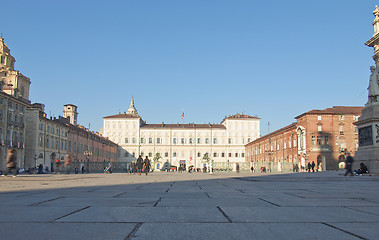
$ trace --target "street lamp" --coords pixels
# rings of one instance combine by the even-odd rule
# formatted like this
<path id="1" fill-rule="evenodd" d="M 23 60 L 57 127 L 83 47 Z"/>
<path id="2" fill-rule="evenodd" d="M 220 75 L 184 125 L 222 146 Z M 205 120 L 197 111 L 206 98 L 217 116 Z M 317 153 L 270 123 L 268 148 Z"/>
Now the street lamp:
<path id="1" fill-rule="evenodd" d="M 84 155 L 86 156 L 87 162 L 87 172 L 89 175 L 89 164 L 90 156 L 94 155 L 93 154 L 92 151 L 84 151 Z"/>

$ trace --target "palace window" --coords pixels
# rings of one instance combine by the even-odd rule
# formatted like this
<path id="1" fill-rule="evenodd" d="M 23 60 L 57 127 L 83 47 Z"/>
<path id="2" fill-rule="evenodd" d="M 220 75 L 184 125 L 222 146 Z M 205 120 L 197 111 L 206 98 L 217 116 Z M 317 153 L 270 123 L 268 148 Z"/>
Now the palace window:
<path id="1" fill-rule="evenodd" d="M 217 157 L 217 153 L 213 153 L 213 157 Z"/>
<path id="2" fill-rule="evenodd" d="M 316 140 L 315 136 L 312 136 L 312 145 L 315 145 L 316 144 Z"/>
<path id="3" fill-rule="evenodd" d="M 317 120 L 322 120 L 322 118 L 320 114 L 318 117 L 317 115 Z"/>
<path id="4" fill-rule="evenodd" d="M 235 153 L 235 157 L 238 157 L 238 153 Z"/>
<path id="5" fill-rule="evenodd" d="M 209 144 L 209 138 L 205 138 L 205 144 Z"/>
<path id="6" fill-rule="evenodd" d="M 168 157 L 168 152 L 165 152 L 165 157 Z"/>
<path id="7" fill-rule="evenodd" d="M 228 144 L 232 144 L 232 139 L 230 138 L 228 138 Z"/>
<path id="8" fill-rule="evenodd" d="M 201 153 L 199 151 L 197 154 L 197 157 L 201 157 Z"/>
<path id="9" fill-rule="evenodd" d="M 201 138 L 197 138 L 197 143 L 200 144 L 201 144 Z"/>
<path id="10" fill-rule="evenodd" d="M 322 131 L 322 126 L 320 125 L 317 126 L 319 132 Z"/>
<path id="11" fill-rule="evenodd" d="M 319 145 L 323 145 L 323 136 L 317 136 L 317 144 Z"/>
<path id="12" fill-rule="evenodd" d="M 149 152 L 148 156 L 151 157 L 152 157 L 152 152 Z"/>
<path id="13" fill-rule="evenodd" d="M 181 138 L 181 144 L 185 144 L 185 138 Z"/>
<path id="14" fill-rule="evenodd" d="M 152 138 L 149 138 L 149 144 L 152 144 Z"/>
<path id="15" fill-rule="evenodd" d="M 245 157 L 245 154 L 243 153 L 241 153 L 241 157 Z"/>
<path id="16" fill-rule="evenodd" d="M 189 138 L 189 144 L 190 144 L 194 143 L 192 142 L 192 138 Z"/>
<path id="17" fill-rule="evenodd" d="M 177 138 L 173 138 L 173 144 L 177 144 Z"/>
<path id="18" fill-rule="evenodd" d="M 177 155 L 177 153 L 175 152 L 173 152 L 173 157 L 176 157 Z"/>
<path id="19" fill-rule="evenodd" d="M 141 144 L 144 144 L 144 138 L 141 138 Z"/>
<path id="20" fill-rule="evenodd" d="M 344 135 L 344 126 L 340 125 L 342 126 L 339 126 L 340 135 Z"/>
<path id="21" fill-rule="evenodd" d="M 127 138 L 125 138 L 125 143 L 129 143 L 129 139 Z"/>
<path id="22" fill-rule="evenodd" d="M 135 144 L 136 142 L 136 138 L 132 138 L 132 143 Z"/>
<path id="23" fill-rule="evenodd" d="M 213 140 L 213 144 L 217 144 L 217 138 L 214 138 Z"/>
<path id="24" fill-rule="evenodd" d="M 225 157 L 225 153 L 221 153 L 221 157 Z"/>
<path id="25" fill-rule="evenodd" d="M 340 115 L 339 118 L 340 121 L 342 121 L 346 118 L 345 117 L 344 115 Z"/>
<path id="26" fill-rule="evenodd" d="M 161 138 L 157 138 L 157 144 L 161 144 Z"/>
<path id="27" fill-rule="evenodd" d="M 324 136 L 326 146 L 327 145 L 329 144 L 329 136 Z"/>

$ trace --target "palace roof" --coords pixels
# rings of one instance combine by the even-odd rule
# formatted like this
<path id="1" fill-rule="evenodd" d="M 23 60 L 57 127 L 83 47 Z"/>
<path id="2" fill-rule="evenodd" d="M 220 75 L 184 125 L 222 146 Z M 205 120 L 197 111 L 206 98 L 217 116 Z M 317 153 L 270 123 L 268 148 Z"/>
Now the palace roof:
<path id="1" fill-rule="evenodd" d="M 200 129 L 198 128 L 205 129 L 216 129 L 214 128 L 221 129 L 225 129 L 227 128 L 223 125 L 219 124 L 194 124 L 196 123 L 188 124 L 178 124 L 180 123 L 174 124 L 167 124 L 164 123 L 160 124 L 146 124 L 141 126 L 141 129 L 150 129 L 155 128 L 155 129 L 159 128 L 164 129 Z"/>
<path id="2" fill-rule="evenodd" d="M 354 114 L 360 114 L 364 107 L 357 107 L 339 106 L 334 106 L 331 108 L 327 108 L 323 110 L 312 110 L 304 113 L 294 118 L 297 119 L 305 115 L 328 115 L 335 115 Z"/>

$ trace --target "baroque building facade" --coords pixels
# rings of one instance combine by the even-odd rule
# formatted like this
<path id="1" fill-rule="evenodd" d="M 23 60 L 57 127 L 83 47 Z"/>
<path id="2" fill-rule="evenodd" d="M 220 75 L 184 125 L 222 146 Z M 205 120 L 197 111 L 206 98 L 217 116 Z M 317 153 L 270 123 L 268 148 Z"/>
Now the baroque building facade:
<path id="1" fill-rule="evenodd" d="M 86 163 L 95 162 L 112 162 L 116 161 L 118 148 L 117 144 L 90 130 L 82 126 L 77 124 L 77 106 L 70 104 L 64 105 L 63 115 L 56 118 L 48 118 L 44 110 L 44 105 L 39 103 L 33 103 L 27 110 L 27 150 L 26 154 L 27 164 L 27 169 L 35 167 L 41 164 L 46 168 L 51 169 L 54 167 L 54 160 L 58 159 L 64 162 L 66 155 L 70 155 L 73 161 Z M 90 168 L 87 164 L 86 168 Z"/>
<path id="2" fill-rule="evenodd" d="M 18 167 L 24 168 L 26 159 L 25 156 L 25 137 L 27 128 L 25 126 L 25 117 L 26 109 L 30 106 L 29 95 L 29 91 L 30 79 L 21 74 L 20 72 L 14 69 L 15 63 L 15 58 L 11 55 L 8 47 L 5 43 L 3 38 L 0 36 L 0 141 L 1 139 L 0 148 L 0 170 L 5 170 L 6 166 L 6 162 L 5 161 L 8 149 L 14 148 L 16 152 Z"/>
<path id="3" fill-rule="evenodd" d="M 168 124 L 164 123 L 156 124 L 147 124 L 140 116 L 135 108 L 133 98 L 132 98 L 130 106 L 126 113 L 104 117 L 103 135 L 116 143 L 121 147 L 120 156 L 120 161 L 130 162 L 136 160 L 140 154 L 143 158 L 147 155 L 150 159 L 158 154 L 161 158 L 160 163 L 168 162 L 173 165 L 187 167 L 191 165 L 195 167 L 202 167 L 204 163 L 204 155 L 208 156 L 211 161 L 236 163 L 245 161 L 245 150 L 244 145 L 249 142 L 254 140 L 260 136 L 260 119 L 255 116 L 240 114 L 225 117 L 220 124 Z"/>
<path id="4" fill-rule="evenodd" d="M 246 160 L 253 163 L 260 162 L 264 162 L 281 166 L 277 163 L 292 163 L 298 165 L 300 169 L 305 169 L 309 163 L 315 162 L 316 169 L 321 170 L 336 170 L 344 167 L 345 155 L 348 152 L 354 155 L 358 148 L 358 129 L 354 124 L 358 119 L 361 114 L 362 107 L 355 107 L 336 106 L 322 110 L 311 110 L 296 117 L 297 122 L 291 124 L 283 128 L 262 137 L 246 145 Z"/>

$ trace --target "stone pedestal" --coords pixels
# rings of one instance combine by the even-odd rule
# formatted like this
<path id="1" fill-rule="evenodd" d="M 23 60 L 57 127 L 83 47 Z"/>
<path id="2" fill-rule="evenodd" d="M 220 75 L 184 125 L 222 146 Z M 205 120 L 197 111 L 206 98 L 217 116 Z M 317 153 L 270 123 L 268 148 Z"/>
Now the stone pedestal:
<path id="1" fill-rule="evenodd" d="M 352 169 L 359 169 L 359 163 L 362 162 L 367 166 L 370 173 L 379 174 L 379 102 L 374 102 L 372 103 L 368 103 L 362 111 L 362 114 L 357 123 L 354 124 L 358 126 L 359 134 L 359 146 L 358 150 L 355 155 L 355 161 Z"/>

